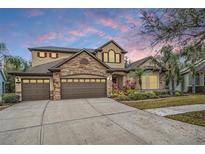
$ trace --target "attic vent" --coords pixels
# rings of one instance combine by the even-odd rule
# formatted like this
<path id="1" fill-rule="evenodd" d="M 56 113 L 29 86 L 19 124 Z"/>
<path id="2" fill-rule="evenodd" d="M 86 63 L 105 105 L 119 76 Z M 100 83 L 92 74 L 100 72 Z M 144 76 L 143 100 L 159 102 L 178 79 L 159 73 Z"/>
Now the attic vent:
<path id="1" fill-rule="evenodd" d="M 84 64 L 85 65 L 89 64 L 89 62 L 86 58 L 82 58 L 80 61 L 80 64 Z"/>

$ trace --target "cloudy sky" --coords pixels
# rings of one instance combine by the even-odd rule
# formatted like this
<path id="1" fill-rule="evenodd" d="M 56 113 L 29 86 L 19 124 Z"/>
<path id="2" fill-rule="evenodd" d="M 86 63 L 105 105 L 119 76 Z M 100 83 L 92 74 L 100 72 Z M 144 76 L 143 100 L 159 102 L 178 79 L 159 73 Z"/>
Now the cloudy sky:
<path id="1" fill-rule="evenodd" d="M 149 47 L 149 39 L 143 38 L 138 33 L 142 22 L 140 18 L 140 14 L 138 9 L 0 9 L 0 42 L 5 42 L 12 55 L 17 55 L 29 60 L 31 59 L 31 55 L 27 48 L 32 47 L 45 46 L 50 45 L 55 46 L 83 48 L 96 48 L 100 46 L 111 39 L 115 40 L 119 44 L 128 51 L 127 56 L 133 61 L 147 56 L 152 55 L 156 52 Z"/>

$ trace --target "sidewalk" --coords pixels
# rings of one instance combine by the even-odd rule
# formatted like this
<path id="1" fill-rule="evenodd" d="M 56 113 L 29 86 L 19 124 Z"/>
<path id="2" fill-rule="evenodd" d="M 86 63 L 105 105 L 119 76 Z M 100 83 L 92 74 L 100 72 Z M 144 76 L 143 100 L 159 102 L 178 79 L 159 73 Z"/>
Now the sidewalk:
<path id="1" fill-rule="evenodd" d="M 185 105 L 181 106 L 169 107 L 158 108 L 152 109 L 147 109 L 143 111 L 145 111 L 156 114 L 162 116 L 173 115 L 183 113 L 195 111 L 200 111 L 205 110 L 205 104 L 196 104 L 194 105 Z"/>

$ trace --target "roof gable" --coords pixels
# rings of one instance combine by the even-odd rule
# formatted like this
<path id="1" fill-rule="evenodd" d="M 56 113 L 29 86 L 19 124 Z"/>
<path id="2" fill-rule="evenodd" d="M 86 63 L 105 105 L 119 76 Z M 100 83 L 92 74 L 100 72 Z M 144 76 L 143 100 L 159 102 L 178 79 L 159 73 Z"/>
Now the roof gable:
<path id="1" fill-rule="evenodd" d="M 84 52 L 86 53 L 94 59 L 99 63 L 105 67 L 105 68 L 110 69 L 110 67 L 101 61 L 99 60 L 101 59 L 99 59 L 91 53 L 89 52 L 85 49 L 84 49 L 79 52 L 68 58 L 64 59 L 64 60 L 48 70 L 53 71 L 57 71 L 59 67 L 71 60 L 78 56 L 79 55 Z"/>
<path id="2" fill-rule="evenodd" d="M 99 49 L 101 49 L 111 43 L 112 43 L 118 47 L 118 48 L 122 50 L 123 53 L 127 53 L 127 51 L 123 49 L 120 45 L 113 40 L 111 40 L 107 42 L 98 48 Z"/>
<path id="3" fill-rule="evenodd" d="M 155 61 L 154 62 L 157 66 L 161 67 L 158 61 L 152 56 L 147 56 L 149 57 L 146 57 L 142 59 L 136 61 L 130 64 L 127 68 L 128 70 L 132 70 L 136 69 L 136 68 L 141 66 L 145 64 L 147 62 L 151 60 L 151 61 Z M 152 69 L 150 68 L 154 69 L 154 66 L 146 66 L 144 67 L 149 68 Z"/>

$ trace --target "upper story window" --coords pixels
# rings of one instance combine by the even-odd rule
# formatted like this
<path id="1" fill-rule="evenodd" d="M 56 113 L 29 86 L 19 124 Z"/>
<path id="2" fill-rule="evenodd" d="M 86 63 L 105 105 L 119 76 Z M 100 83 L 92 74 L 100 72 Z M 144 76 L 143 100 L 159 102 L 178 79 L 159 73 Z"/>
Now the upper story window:
<path id="1" fill-rule="evenodd" d="M 116 63 L 120 63 L 120 54 L 115 54 L 116 58 Z"/>
<path id="2" fill-rule="evenodd" d="M 47 54 L 44 52 L 39 52 L 37 53 L 38 57 L 42 58 L 46 57 Z"/>
<path id="3" fill-rule="evenodd" d="M 58 54 L 56 53 L 50 53 L 50 57 L 53 58 L 58 58 Z"/>
<path id="4" fill-rule="evenodd" d="M 58 53 L 55 53 L 51 52 L 53 53 L 48 53 L 48 54 L 45 52 L 38 52 L 37 55 L 37 57 L 43 58 L 47 57 L 54 58 L 58 58 Z"/>
<path id="5" fill-rule="evenodd" d="M 109 53 L 105 52 L 103 54 L 103 62 L 108 62 L 108 54 Z"/>
<path id="6" fill-rule="evenodd" d="M 115 52 L 112 50 L 111 50 L 107 53 L 109 53 L 109 62 L 114 63 L 115 61 Z"/>
<path id="7" fill-rule="evenodd" d="M 114 63 L 121 63 L 121 54 L 117 53 L 116 54 L 114 50 L 109 50 L 109 52 L 103 52 L 102 55 L 102 60 L 103 62 Z"/>

